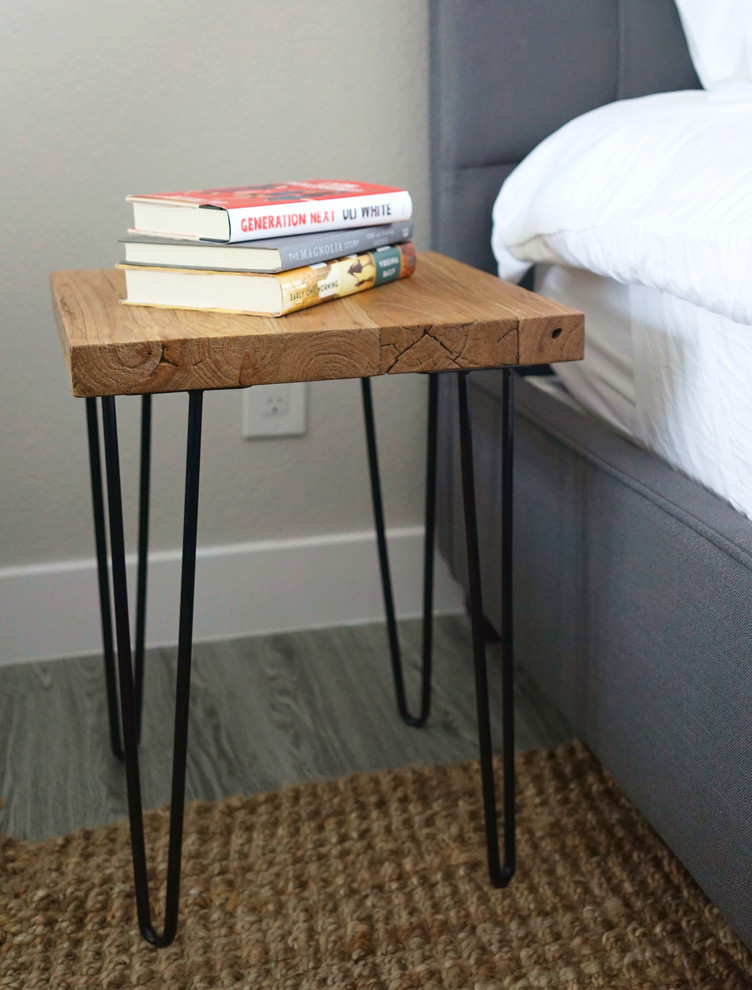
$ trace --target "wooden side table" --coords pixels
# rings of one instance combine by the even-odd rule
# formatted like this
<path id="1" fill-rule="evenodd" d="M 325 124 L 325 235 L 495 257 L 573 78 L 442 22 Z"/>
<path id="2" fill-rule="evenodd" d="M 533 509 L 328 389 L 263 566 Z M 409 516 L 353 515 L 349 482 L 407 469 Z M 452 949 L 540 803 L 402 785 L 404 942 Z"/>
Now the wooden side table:
<path id="1" fill-rule="evenodd" d="M 361 382 L 377 540 L 395 690 L 400 715 L 409 725 L 422 726 L 430 713 L 431 633 L 438 373 L 457 371 L 460 445 L 483 799 L 490 880 L 497 888 L 507 885 L 515 869 L 512 587 L 513 367 L 581 359 L 584 352 L 584 315 L 437 253 L 419 253 L 416 272 L 408 279 L 281 318 L 123 306 L 124 279 L 117 269 L 56 272 L 51 276 L 54 308 L 74 395 L 86 398 L 90 461 L 111 745 L 125 764 L 138 919 L 142 935 L 155 946 L 169 945 L 177 931 L 189 707 L 203 391 L 261 384 L 359 377 Z M 186 391 L 189 397 L 176 704 L 166 902 L 163 932 L 156 931 L 151 920 L 143 824 L 138 749 L 143 679 L 152 393 Z M 389 569 L 370 384 L 371 376 L 413 372 L 430 374 L 424 566 L 423 657 L 420 712 L 412 715 L 406 702 Z M 485 650 L 470 423 L 466 377 L 470 370 L 503 367 L 502 578 L 504 859 L 499 849 Z M 115 395 L 142 395 L 141 456 L 135 649 L 131 649 Z M 119 720 L 96 398 L 101 398 L 120 705 Z"/>

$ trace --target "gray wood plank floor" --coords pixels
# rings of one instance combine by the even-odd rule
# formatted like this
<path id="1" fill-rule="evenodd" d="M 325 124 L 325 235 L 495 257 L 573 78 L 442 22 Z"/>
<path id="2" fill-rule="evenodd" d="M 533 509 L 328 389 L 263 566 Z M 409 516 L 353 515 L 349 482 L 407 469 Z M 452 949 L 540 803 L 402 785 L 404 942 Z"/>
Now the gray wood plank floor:
<path id="1" fill-rule="evenodd" d="M 405 726 L 397 716 L 384 625 L 378 624 L 305 631 L 194 646 L 187 786 L 187 798 L 211 800 L 238 793 L 248 794 L 277 788 L 285 783 L 414 764 L 448 763 L 477 757 L 474 687 L 469 625 L 465 616 L 439 617 L 435 627 L 433 712 L 427 726 L 419 730 Z M 96 656 L 0 667 L 0 829 L 5 834 L 35 841 L 117 819 L 127 814 L 124 771 L 109 749 L 102 660 Z M 145 808 L 169 802 L 174 694 L 174 650 L 158 649 L 147 652 L 141 766 Z M 545 703 L 534 684 L 521 671 L 516 682 L 516 732 L 518 749 L 555 745 L 572 737 L 560 714 Z M 400 622 L 410 697 L 416 699 L 420 651 L 420 621 Z M 493 643 L 488 646 L 493 706 L 500 713 L 499 647 Z"/>

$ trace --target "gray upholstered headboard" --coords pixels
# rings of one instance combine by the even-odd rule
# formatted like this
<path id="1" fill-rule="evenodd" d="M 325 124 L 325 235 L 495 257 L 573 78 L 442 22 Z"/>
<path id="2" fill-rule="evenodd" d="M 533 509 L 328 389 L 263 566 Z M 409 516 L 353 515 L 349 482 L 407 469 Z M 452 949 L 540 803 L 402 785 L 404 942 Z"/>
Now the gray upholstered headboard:
<path id="1" fill-rule="evenodd" d="M 432 193 L 432 247 L 488 271 L 496 271 L 490 245 L 492 205 L 503 179 L 536 144 L 568 120 L 595 107 L 614 100 L 679 89 L 700 88 L 690 60 L 674 0 L 429 0 L 430 22 Z"/>

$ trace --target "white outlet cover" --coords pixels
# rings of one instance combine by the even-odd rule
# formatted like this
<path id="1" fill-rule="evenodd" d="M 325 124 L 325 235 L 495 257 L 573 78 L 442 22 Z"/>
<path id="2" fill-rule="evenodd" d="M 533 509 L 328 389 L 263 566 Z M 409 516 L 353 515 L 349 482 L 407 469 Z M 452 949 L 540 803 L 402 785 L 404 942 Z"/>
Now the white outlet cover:
<path id="1" fill-rule="evenodd" d="M 306 434 L 307 383 L 290 383 L 276 385 L 258 385 L 247 388 L 243 391 L 242 435 L 246 438 L 293 436 Z"/>

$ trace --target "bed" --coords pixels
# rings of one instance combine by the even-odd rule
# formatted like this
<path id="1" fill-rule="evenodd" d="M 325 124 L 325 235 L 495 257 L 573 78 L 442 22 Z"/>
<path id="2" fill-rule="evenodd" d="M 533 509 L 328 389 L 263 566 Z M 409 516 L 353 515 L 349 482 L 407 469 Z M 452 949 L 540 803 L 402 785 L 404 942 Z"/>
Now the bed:
<path id="1" fill-rule="evenodd" d="M 733 291 L 742 283 L 737 252 L 714 249 L 688 283 L 696 296 L 682 299 L 659 282 L 660 256 L 631 282 L 598 271 L 602 245 L 580 257 L 550 239 L 530 251 L 517 271 L 507 258 L 509 273 L 586 313 L 587 366 L 544 370 L 517 380 L 515 511 L 515 635 L 517 659 L 556 704 L 744 939 L 752 947 L 752 415 L 752 320 L 739 291 L 728 294 L 737 308 L 719 303 L 704 273 L 714 262 Z M 506 0 L 495 2 L 436 0 L 430 4 L 433 247 L 493 273 L 505 264 L 496 226 L 506 224 L 505 239 L 513 241 L 514 211 L 526 191 L 507 177 L 565 125 L 616 101 L 705 103 L 695 66 L 709 72 L 673 0 Z M 479 515 L 485 533 L 484 596 L 490 624 L 498 624 L 500 373 L 483 370 L 472 375 Z M 457 579 L 465 583 L 456 434 L 450 402 L 443 402 L 439 545 Z M 543 169 L 541 183 L 518 212 L 520 244 L 534 241 L 523 228 L 559 177 Z M 511 190 L 501 220 L 495 212 L 504 187 Z M 551 160 L 564 162 L 562 149 L 554 147 Z"/>

